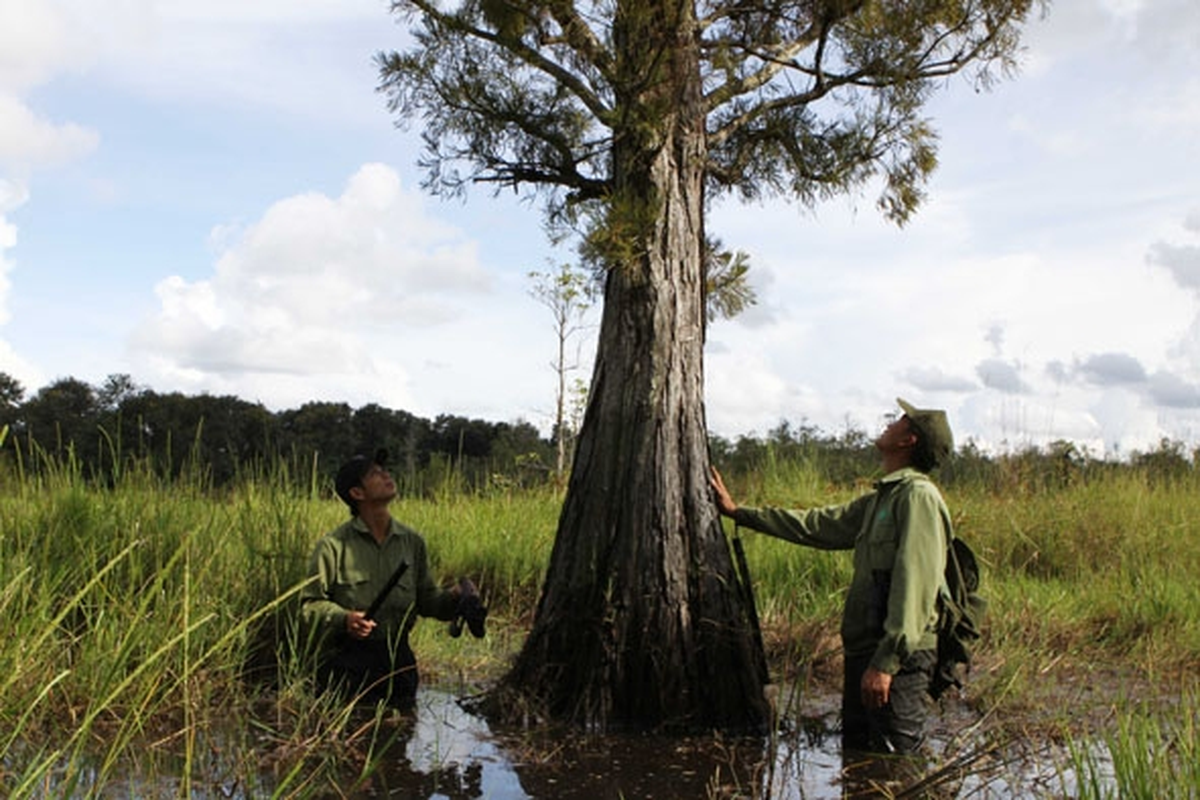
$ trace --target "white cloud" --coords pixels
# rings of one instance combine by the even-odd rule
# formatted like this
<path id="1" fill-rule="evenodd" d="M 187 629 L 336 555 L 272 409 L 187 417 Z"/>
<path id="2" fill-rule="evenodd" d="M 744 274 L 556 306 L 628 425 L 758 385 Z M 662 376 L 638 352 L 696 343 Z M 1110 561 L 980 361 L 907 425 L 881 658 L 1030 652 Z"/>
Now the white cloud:
<path id="1" fill-rule="evenodd" d="M 989 357 L 976 366 L 977 375 L 984 386 L 1009 394 L 1026 394 L 1030 392 L 1030 387 L 1021 376 L 1021 365 L 1015 363 Z"/>
<path id="2" fill-rule="evenodd" d="M 1079 371 L 1085 379 L 1099 386 L 1118 385 L 1135 385 L 1143 383 L 1147 377 L 1145 369 L 1138 360 L 1124 353 L 1100 353 L 1087 357 L 1079 366 Z"/>
<path id="3" fill-rule="evenodd" d="M 25 202 L 27 198 L 27 193 L 23 186 L 11 181 L 0 179 L 0 326 L 9 320 L 8 297 L 12 286 L 7 276 L 14 266 L 6 253 L 17 244 L 17 227 L 7 220 L 7 215 Z"/>
<path id="4" fill-rule="evenodd" d="M 1176 244 L 1159 240 L 1151 246 L 1147 259 L 1149 263 L 1164 267 L 1179 286 L 1200 296 L 1200 245 L 1184 244 Z M 1191 217 L 1183 223 L 1186 230 L 1192 228 Z"/>
<path id="5" fill-rule="evenodd" d="M 39 116 L 27 105 L 15 97 L 0 94 L 0 165 L 7 165 L 9 170 L 25 174 L 31 169 L 58 165 L 87 154 L 97 147 L 99 138 L 96 132 L 75 123 L 56 124 Z"/>
<path id="6" fill-rule="evenodd" d="M 18 93 L 43 83 L 65 70 L 78 68 L 87 63 L 93 54 L 92 37 L 84 35 L 84 21 L 89 17 L 95 18 L 100 4 L 88 3 L 75 4 L 54 0 L 0 0 L 0 93 Z"/>
<path id="7" fill-rule="evenodd" d="M 159 0 L 157 5 L 163 15 L 191 23 L 204 22 L 272 24 L 283 24 L 296 22 L 313 23 L 359 19 L 377 20 L 385 19 L 389 3 L 385 0 L 355 0 L 332 3 L 327 0 L 256 0 L 249 2 L 242 0 L 210 0 L 204 3 L 195 3 L 188 0 Z"/>
<path id="8" fill-rule="evenodd" d="M 21 184 L 0 178 L 0 327 L 10 320 L 9 302 L 11 283 L 8 276 L 15 266 L 8 253 L 17 245 L 17 227 L 8 220 L 8 214 L 20 207 L 28 198 L 27 189 Z M 36 366 L 16 352 L 7 341 L 0 339 L 0 372 L 4 372 L 20 381 L 27 387 L 40 384 L 43 378 Z"/>
<path id="9" fill-rule="evenodd" d="M 371 125 L 388 124 L 384 101 L 373 92 L 378 78 L 373 56 L 406 40 L 405 28 L 392 23 L 387 0 L 303 0 L 227 0 L 198 3 L 187 0 L 144 0 L 133 5 L 124 23 L 118 27 L 96 70 L 107 79 L 162 104 L 204 104 L 217 113 L 231 109 L 256 116 L 275 110 L 303 118 L 312 124 L 346 127 L 352 122 Z"/>
<path id="10" fill-rule="evenodd" d="M 898 376 L 902 381 L 911 385 L 922 392 L 933 393 L 950 392 L 957 393 L 968 392 L 979 388 L 979 384 L 971 378 L 956 374 L 951 374 L 936 366 L 931 367 L 913 366 L 901 372 Z"/>
<path id="11" fill-rule="evenodd" d="M 775 370 L 769 359 L 761 353 L 710 348 L 706 359 L 708 424 L 711 429 L 726 435 L 755 431 L 764 432 L 783 419 L 797 419 L 804 416 L 804 403 L 800 402 L 801 398 Z"/>
<path id="12" fill-rule="evenodd" d="M 1103 436 L 1103 446 L 1116 453 L 1126 455 L 1135 450 L 1146 450 L 1153 447 L 1166 433 L 1160 425 L 1159 415 L 1152 406 L 1147 405 L 1137 392 L 1119 389 L 1102 392 L 1090 408 L 1098 423 Z"/>
<path id="13" fill-rule="evenodd" d="M 1150 393 L 1154 401 L 1170 408 L 1200 409 L 1200 387 L 1183 379 L 1177 375 L 1163 371 L 1158 371 L 1150 379 Z"/>
<path id="14" fill-rule="evenodd" d="M 395 172 L 385 165 L 367 164 L 349 179 L 344 192 L 336 199 L 313 193 L 287 198 L 271 206 L 256 223 L 239 232 L 219 229 L 213 241 L 228 243 L 209 278 L 190 282 L 174 275 L 155 287 L 161 305 L 154 318 L 143 322 L 134 338 L 134 349 L 165 379 L 274 387 L 279 380 L 297 383 L 333 376 L 350 384 L 384 380 L 394 388 L 406 385 L 413 360 L 398 358 L 406 339 L 423 335 L 423 330 L 462 322 L 467 313 L 466 299 L 489 292 L 490 281 L 478 262 L 475 244 L 425 212 L 419 195 L 403 189 Z M 402 387 L 391 393 L 411 402 Z"/>

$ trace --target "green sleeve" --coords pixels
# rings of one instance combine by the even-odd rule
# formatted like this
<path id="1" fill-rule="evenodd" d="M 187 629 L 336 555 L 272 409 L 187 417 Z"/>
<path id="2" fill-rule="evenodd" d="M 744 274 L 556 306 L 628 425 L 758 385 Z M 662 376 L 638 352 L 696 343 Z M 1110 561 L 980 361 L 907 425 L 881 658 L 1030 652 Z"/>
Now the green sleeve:
<path id="1" fill-rule="evenodd" d="M 430 572 L 426 547 L 423 538 L 417 537 L 414 543 L 414 560 L 418 568 L 416 586 L 417 602 L 416 600 L 417 612 L 420 616 L 443 620 L 452 620 L 457 609 L 457 594 L 439 588 Z"/>
<path id="2" fill-rule="evenodd" d="M 872 659 L 872 666 L 891 675 L 898 672 L 904 660 L 913 652 L 937 644 L 933 632 L 937 616 L 936 603 L 945 567 L 947 547 L 951 530 L 948 511 L 936 487 L 927 481 L 914 481 L 909 489 L 896 498 L 895 515 L 899 533 L 884 623 L 884 635 Z"/>
<path id="3" fill-rule="evenodd" d="M 865 514 L 874 496 L 869 494 L 845 504 L 805 510 L 790 510 L 766 507 L 761 508 L 739 507 L 732 517 L 736 523 L 768 535 L 798 544 L 828 550 L 845 550 L 852 549 L 862 527 Z"/>
<path id="4" fill-rule="evenodd" d="M 328 637 L 344 631 L 347 610 L 329 598 L 331 587 L 335 580 L 338 556 L 337 547 L 327 538 L 320 540 L 311 557 L 309 571 L 310 581 L 302 590 L 300 595 L 302 620 L 312 630 L 322 637 Z"/>

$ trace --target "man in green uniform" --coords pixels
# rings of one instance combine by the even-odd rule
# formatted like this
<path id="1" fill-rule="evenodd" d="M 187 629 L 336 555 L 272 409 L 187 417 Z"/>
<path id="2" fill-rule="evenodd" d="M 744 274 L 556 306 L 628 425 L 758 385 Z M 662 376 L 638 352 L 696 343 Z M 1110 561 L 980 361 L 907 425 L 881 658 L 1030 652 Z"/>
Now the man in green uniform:
<path id="1" fill-rule="evenodd" d="M 926 695 L 936 658 L 937 599 L 944 580 L 947 548 L 952 535 L 951 518 L 940 493 L 927 474 L 952 453 L 953 441 L 945 411 L 918 409 L 898 399 L 904 414 L 888 425 L 875 442 L 885 474 L 870 493 L 843 505 L 803 510 L 738 507 L 714 469 L 712 482 L 719 511 L 741 525 L 791 542 L 828 550 L 854 550 L 854 573 L 845 602 L 841 627 L 845 663 L 842 710 L 843 742 L 845 749 L 900 753 L 914 752 L 923 740 L 927 712 Z"/>
<path id="2" fill-rule="evenodd" d="M 385 466 L 387 451 L 378 449 L 373 457 L 355 456 L 340 467 L 336 477 L 336 492 L 349 508 L 352 518 L 324 536 L 317 544 L 310 561 L 310 575 L 315 578 L 301 593 L 302 617 L 320 639 L 321 651 L 318 675 L 322 689 L 332 688 L 371 700 L 384 700 L 400 708 L 412 707 L 418 684 L 417 662 L 407 639 L 419 615 L 447 621 L 466 614 L 475 634 L 482 636 L 485 611 L 468 580 L 449 590 L 439 589 L 430 573 L 425 541 L 419 534 L 393 519 L 387 507 L 397 494 L 396 484 Z M 368 617 L 367 610 L 383 594 L 376 613 Z M 398 569 L 402 571 L 392 589 L 387 588 Z"/>

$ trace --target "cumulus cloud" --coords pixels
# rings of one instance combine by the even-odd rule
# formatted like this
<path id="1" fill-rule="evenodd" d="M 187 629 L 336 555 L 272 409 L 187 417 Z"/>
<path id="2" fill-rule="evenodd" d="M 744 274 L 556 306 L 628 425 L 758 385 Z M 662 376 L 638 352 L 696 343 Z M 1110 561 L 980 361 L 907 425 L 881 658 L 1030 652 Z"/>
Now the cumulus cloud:
<path id="1" fill-rule="evenodd" d="M 1101 386 L 1140 384 L 1146 380 L 1146 371 L 1137 359 L 1125 353 L 1103 353 L 1087 357 L 1079 364 L 1079 371 L 1085 380 Z"/>
<path id="2" fill-rule="evenodd" d="M 1046 364 L 1044 370 L 1046 377 L 1056 384 L 1061 384 L 1071 379 L 1072 371 L 1069 365 L 1062 361 L 1057 359 L 1053 359 Z"/>
<path id="3" fill-rule="evenodd" d="M 985 387 L 991 388 L 1009 394 L 1022 394 L 1029 391 L 1029 386 L 1021 377 L 1020 369 L 1016 364 L 997 358 L 988 358 L 976 365 L 976 374 Z"/>
<path id="4" fill-rule="evenodd" d="M 66 70 L 77 68 L 88 61 L 90 49 L 79 25 L 87 10 L 79 14 L 59 2 L 0 2 L 0 326 L 8 324 L 12 283 L 9 277 L 16 265 L 8 253 L 17 246 L 18 230 L 9 215 L 29 199 L 28 179 L 36 170 L 57 166 L 93 151 L 99 142 L 97 133 L 76 122 L 53 122 L 35 110 L 26 99 L 28 92 Z M 0 369 L 30 385 L 41 381 L 38 370 L 6 341 L 0 339 Z"/>
<path id="5" fill-rule="evenodd" d="M 1169 355 L 1178 360 L 1177 367 L 1194 375 L 1200 375 L 1200 309 L 1194 308 L 1195 301 L 1200 298 L 1200 245 L 1160 240 L 1151 245 L 1146 256 L 1147 263 L 1162 270 L 1176 286 L 1186 290 L 1193 303 L 1193 317 L 1187 329 L 1178 335 L 1169 349 Z M 1200 233 L 1200 210 L 1192 210 L 1185 215 L 1182 226 L 1188 234 Z M 1176 389 L 1162 388 L 1165 397 L 1180 397 Z"/>
<path id="6" fill-rule="evenodd" d="M 8 275 L 15 266 L 8 253 L 17 244 L 17 227 L 7 220 L 7 215 L 22 205 L 29 198 L 25 187 L 21 184 L 0 178 L 0 326 L 6 324 L 10 319 L 9 304 L 11 285 Z M 35 386 L 42 382 L 42 375 L 34 365 L 15 351 L 7 341 L 0 339 L 0 371 L 12 376 L 27 386 Z"/>
<path id="7" fill-rule="evenodd" d="M 1200 408 L 1200 386 L 1187 381 L 1179 376 L 1165 371 L 1158 371 L 1150 377 L 1149 394 L 1154 401 L 1169 408 L 1182 409 L 1195 409 Z"/>
<path id="8" fill-rule="evenodd" d="M 912 367 L 902 373 L 899 378 L 922 392 L 968 392 L 979 388 L 977 383 L 969 378 L 948 373 L 937 367 Z"/>
<path id="9" fill-rule="evenodd" d="M 83 35 L 83 22 L 89 16 L 87 8 L 95 4 L 73 4 L 62 0 L 41 0 L 37 2 L 8 1 L 0 3 L 0 92 L 17 94 L 42 83 L 66 69 L 76 68 L 88 62 L 92 51 L 88 43 L 96 38 Z M 105 15 L 112 9 L 103 9 Z"/>
<path id="10" fill-rule="evenodd" d="M 27 97 L 29 91 L 66 72 L 82 68 L 92 60 L 98 38 L 88 24 L 109 14 L 109 9 L 77 7 L 70 3 L 46 0 L 42 2 L 0 2 L 0 166 L 10 173 L 26 174 L 30 169 L 55 165 L 87 153 L 96 147 L 98 135 L 85 126 L 74 122 L 57 123 L 47 119 L 30 106 Z"/>
<path id="11" fill-rule="evenodd" d="M 8 321 L 7 299 L 11 286 L 7 276 L 13 265 L 6 252 L 17 244 L 17 227 L 7 220 L 7 215 L 27 201 L 28 194 L 24 186 L 16 182 L 5 180 L 0 176 L 0 326 Z"/>
<path id="12" fill-rule="evenodd" d="M 38 115 L 17 97 L 0 95 L 0 164 L 6 164 L 9 169 L 27 173 L 30 169 L 57 165 L 87 154 L 97 147 L 99 137 L 96 132 L 75 123 L 56 124 Z"/>
<path id="13" fill-rule="evenodd" d="M 998 355 L 1002 353 L 1004 344 L 1005 328 L 1003 324 L 998 322 L 993 322 L 987 326 L 984 337 L 984 339 L 992 348 L 993 354 Z"/>
<path id="14" fill-rule="evenodd" d="M 1098 422 L 1104 438 L 1104 447 L 1113 455 L 1126 455 L 1136 450 L 1143 450 L 1153 446 L 1168 433 L 1162 427 L 1158 410 L 1146 403 L 1143 395 L 1121 388 L 1115 388 L 1101 393 L 1092 404 L 1091 411 Z"/>
<path id="15" fill-rule="evenodd" d="M 488 291 L 488 282 L 478 263 L 475 245 L 455 230 L 425 215 L 419 196 L 404 190 L 395 171 L 382 164 L 367 164 L 351 177 L 339 198 L 310 193 L 281 200 L 238 235 L 226 229 L 217 238 L 232 241 L 217 259 L 212 277 L 191 282 L 174 275 L 158 283 L 159 311 L 135 333 L 134 347 L 180 375 L 188 370 L 229 375 L 251 373 L 299 375 L 377 372 L 381 361 L 370 337 L 389 336 L 454 321 L 463 314 L 457 296 Z"/>
<path id="16" fill-rule="evenodd" d="M 1168 53 L 1178 59 L 1198 63 L 1200 59 L 1195 45 L 1200 39 L 1200 7 L 1192 0 L 1144 0 L 1133 5 L 1134 37 L 1144 54 L 1149 58 L 1160 59 Z"/>
<path id="17" fill-rule="evenodd" d="M 1180 287 L 1196 292 L 1200 290 L 1200 245 L 1182 245 L 1159 241 L 1152 245 L 1146 259 L 1149 263 L 1165 268 Z M 1185 222 L 1185 229 L 1196 231 L 1195 219 L 1190 215 Z"/>

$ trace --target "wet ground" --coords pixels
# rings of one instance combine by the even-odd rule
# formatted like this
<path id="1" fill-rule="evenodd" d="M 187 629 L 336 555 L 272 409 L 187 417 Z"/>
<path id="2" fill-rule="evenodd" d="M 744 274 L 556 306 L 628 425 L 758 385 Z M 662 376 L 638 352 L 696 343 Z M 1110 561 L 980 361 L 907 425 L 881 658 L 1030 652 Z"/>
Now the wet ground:
<path id="1" fill-rule="evenodd" d="M 492 729 L 484 719 L 468 711 L 454 694 L 439 688 L 421 688 L 415 714 L 393 715 L 381 722 L 365 709 L 354 727 L 359 733 L 370 727 L 377 762 L 366 771 L 360 758 L 347 766 L 345 782 L 327 792 L 301 790 L 303 796 L 419 800 L 816 800 L 853 797 L 1046 798 L 1076 796 L 1065 754 L 1049 745 L 1007 741 L 1002 748 L 983 742 L 984 736 L 972 733 L 975 720 L 965 708 L 945 710 L 931 718 L 932 764 L 916 775 L 887 760 L 843 757 L 836 729 L 838 698 L 806 696 L 800 721 L 771 737 L 727 738 L 716 735 L 689 738 L 641 735 L 603 736 Z M 201 750 L 223 755 L 206 765 L 191 764 L 191 772 L 205 774 L 185 789 L 175 780 L 162 778 L 188 770 L 182 763 L 156 763 L 149 773 L 158 776 L 146 782 L 133 775 L 115 783 L 109 777 L 98 790 L 86 778 L 66 792 L 51 781 L 43 785 L 45 797 L 166 798 L 184 795 L 196 800 L 249 800 L 297 794 L 295 787 L 279 789 L 272 765 L 261 761 L 247 770 L 231 738 L 210 730 Z"/>
<path id="2" fill-rule="evenodd" d="M 1005 752 L 975 748 L 956 739 L 972 722 L 964 710 L 934 717 L 931 731 L 935 751 L 954 746 L 956 769 L 896 776 L 896 764 L 849 757 L 844 761 L 836 731 L 836 697 L 805 701 L 816 712 L 795 729 L 765 738 L 613 736 L 593 737 L 557 736 L 492 730 L 484 720 L 465 710 L 449 692 L 425 688 L 419 696 L 417 714 L 399 725 L 396 743 L 381 761 L 371 783 L 352 796 L 439 800 L 696 800 L 733 798 L 788 800 L 882 796 L 885 783 L 902 796 L 924 777 L 927 789 L 908 796 L 993 798 L 1070 796 L 1071 781 L 1055 754 L 1045 749 L 1023 749 L 1015 743 Z"/>

